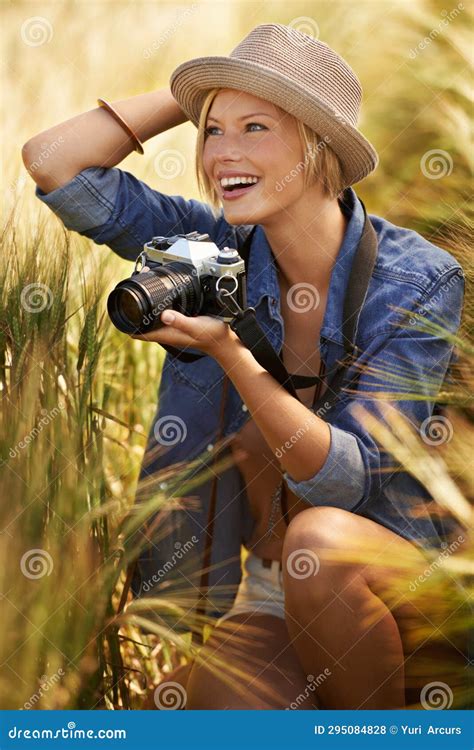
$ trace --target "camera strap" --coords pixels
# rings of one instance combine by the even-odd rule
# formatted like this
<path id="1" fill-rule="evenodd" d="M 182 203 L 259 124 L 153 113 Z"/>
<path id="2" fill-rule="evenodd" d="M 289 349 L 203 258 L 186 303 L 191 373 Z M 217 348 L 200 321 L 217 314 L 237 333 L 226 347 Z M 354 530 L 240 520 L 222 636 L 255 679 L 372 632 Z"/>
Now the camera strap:
<path id="1" fill-rule="evenodd" d="M 345 375 L 356 349 L 356 338 L 360 313 L 366 298 L 369 285 L 376 259 L 378 246 L 376 233 L 367 215 L 365 207 L 361 200 L 364 212 L 364 225 L 360 241 L 355 253 L 343 306 L 343 337 L 345 356 L 327 375 L 328 392 L 313 402 L 313 409 L 318 408 L 324 397 L 326 409 L 331 407 L 338 395 Z M 296 389 L 309 387 L 317 383 L 316 396 L 320 394 L 323 381 L 321 368 L 319 376 L 311 377 L 288 374 L 281 357 L 274 350 L 257 321 L 254 308 L 241 309 L 233 299 L 236 313 L 234 319 L 230 325 L 261 365 L 297 399 Z M 216 471 L 211 484 L 209 508 L 205 530 L 206 535 L 199 589 L 199 596 L 195 611 L 198 617 L 204 617 L 206 610 L 214 531 L 214 523 L 217 501 L 217 485 L 218 475 Z M 221 401 L 218 434 L 218 441 L 223 437 L 225 411 L 228 394 L 229 376 L 225 374 L 223 380 L 223 389 Z M 287 525 L 290 521 L 285 482 L 281 482 L 280 499 L 282 515 Z M 253 226 L 239 251 L 247 267 L 251 242 L 257 226 Z M 360 376 L 354 375 L 349 384 L 354 384 Z M 201 644 L 204 638 L 198 633 L 195 637 Z M 193 358 L 183 361 L 193 361 L 199 357 L 188 355 Z M 226 303 L 228 307 L 228 294 Z"/>
<path id="2" fill-rule="evenodd" d="M 360 200 L 364 213 L 364 224 L 362 234 L 353 261 L 343 305 L 343 314 L 342 335 L 345 352 L 344 358 L 331 370 L 325 376 L 325 381 L 328 385 L 329 396 L 325 396 L 325 400 L 334 401 L 337 397 L 345 372 L 353 360 L 356 348 L 356 339 L 360 314 L 365 301 L 377 254 L 377 236 L 367 214 L 364 203 Z M 257 361 L 294 397 L 299 398 L 295 391 L 313 386 L 322 380 L 320 376 L 305 376 L 288 373 L 282 359 L 282 354 L 277 354 L 257 320 L 255 308 L 249 307 L 243 310 L 231 295 L 222 290 L 219 295 L 226 298 L 225 305 L 227 309 L 233 308 L 235 316 L 230 325 L 239 338 L 252 353 Z M 164 348 L 173 356 L 185 362 L 193 362 L 207 355 L 190 353 L 170 346 Z M 252 238 L 258 226 L 254 225 L 239 250 L 247 268 Z M 354 381 L 358 378 L 356 374 Z"/>
<path id="3" fill-rule="evenodd" d="M 338 394 L 345 372 L 355 356 L 358 325 L 361 310 L 364 304 L 377 255 L 377 235 L 367 215 L 365 207 L 361 200 L 364 213 L 364 228 L 353 261 L 343 306 L 343 316 L 342 333 L 345 355 L 325 376 L 325 380 L 330 388 L 331 394 L 326 398 L 334 401 Z M 294 397 L 298 398 L 296 390 L 310 387 L 322 382 L 320 376 L 289 375 L 280 355 L 273 348 L 256 318 L 256 311 L 252 306 L 243 311 L 234 301 L 236 313 L 230 326 L 237 334 L 246 347 L 251 350 L 256 360 Z M 239 253 L 246 263 L 251 239 L 256 227 L 254 226 Z"/>

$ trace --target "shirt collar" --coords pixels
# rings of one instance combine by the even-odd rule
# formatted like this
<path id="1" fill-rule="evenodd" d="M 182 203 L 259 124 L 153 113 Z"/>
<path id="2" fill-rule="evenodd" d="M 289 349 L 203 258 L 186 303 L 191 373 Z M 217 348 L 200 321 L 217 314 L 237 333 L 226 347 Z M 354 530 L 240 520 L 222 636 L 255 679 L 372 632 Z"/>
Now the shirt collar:
<path id="1" fill-rule="evenodd" d="M 325 313 L 321 329 L 321 337 L 343 343 L 342 333 L 343 303 L 354 255 L 362 234 L 364 223 L 364 212 L 363 207 L 354 190 L 349 187 L 344 191 L 343 198 L 339 200 L 341 208 L 349 220 L 346 229 L 343 241 L 331 273 Z M 251 244 L 251 250 L 249 256 L 247 282 L 247 304 L 255 309 L 265 296 L 279 300 L 280 295 L 277 275 L 272 251 L 262 227 L 257 225 Z"/>

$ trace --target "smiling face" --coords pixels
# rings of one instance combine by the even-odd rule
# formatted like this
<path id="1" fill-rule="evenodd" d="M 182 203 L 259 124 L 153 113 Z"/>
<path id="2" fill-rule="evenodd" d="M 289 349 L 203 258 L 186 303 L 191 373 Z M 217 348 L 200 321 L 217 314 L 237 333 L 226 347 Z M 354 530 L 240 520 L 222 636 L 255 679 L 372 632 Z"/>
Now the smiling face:
<path id="1" fill-rule="evenodd" d="M 259 224 L 264 225 L 284 209 L 289 210 L 301 200 L 304 193 L 304 152 L 296 119 L 277 106 L 254 95 L 229 89 L 220 89 L 214 99 L 207 115 L 202 158 L 202 166 L 209 180 L 221 199 L 226 221 L 232 224 Z M 232 186 L 240 179 L 247 185 Z"/>

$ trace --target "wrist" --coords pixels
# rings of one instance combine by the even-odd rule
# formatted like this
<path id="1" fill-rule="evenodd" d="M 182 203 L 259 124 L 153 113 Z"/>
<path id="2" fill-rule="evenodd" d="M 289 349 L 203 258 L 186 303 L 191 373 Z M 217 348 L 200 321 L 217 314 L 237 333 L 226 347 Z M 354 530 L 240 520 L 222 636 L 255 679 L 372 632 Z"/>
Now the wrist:
<path id="1" fill-rule="evenodd" d="M 226 336 L 216 347 L 212 354 L 212 355 L 221 366 L 225 370 L 234 365 L 235 365 L 237 358 L 245 354 L 248 350 L 233 330 L 228 325 Z"/>
<path id="2" fill-rule="evenodd" d="M 187 117 L 176 102 L 169 89 L 167 87 L 137 95 L 111 103 L 134 131 L 139 139 L 143 143 L 151 138 L 176 126 L 186 121 Z"/>

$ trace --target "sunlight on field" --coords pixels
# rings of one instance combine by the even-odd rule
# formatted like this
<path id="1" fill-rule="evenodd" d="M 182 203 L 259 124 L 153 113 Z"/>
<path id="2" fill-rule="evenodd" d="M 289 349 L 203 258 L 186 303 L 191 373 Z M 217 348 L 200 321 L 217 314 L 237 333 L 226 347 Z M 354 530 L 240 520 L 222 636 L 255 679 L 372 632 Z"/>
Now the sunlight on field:
<path id="1" fill-rule="evenodd" d="M 327 42 L 353 66 L 365 88 L 360 128 L 378 150 L 381 163 L 374 175 L 356 189 L 370 213 L 414 229 L 458 257 L 471 281 L 470 251 L 472 143 L 469 114 L 472 6 L 468 3 L 449 6 L 438 1 L 348 2 L 199 2 L 185 4 L 83 0 L 57 3 L 12 3 L 2 9 L 5 58 L 2 80 L 5 105 L 3 115 L 0 385 L 3 398 L 1 446 L 2 486 L 0 567 L 3 597 L 0 692 L 1 708 L 141 708 L 160 677 L 195 653 L 189 639 L 150 622 L 135 603 L 116 620 L 126 569 L 136 549 L 128 546 L 126 513 L 133 504 L 139 468 L 155 408 L 164 350 L 121 335 L 108 321 L 105 298 L 116 282 L 131 273 L 130 263 L 64 227 L 34 196 L 34 183 L 22 165 L 21 148 L 28 139 L 62 121 L 96 107 L 97 96 L 114 101 L 167 86 L 173 68 L 194 56 L 227 54 L 252 27 L 267 22 L 287 23 Z M 187 123 L 144 144 L 145 155 L 132 154 L 119 165 L 161 192 L 198 198 L 194 169 L 195 126 Z M 467 470 L 472 434 L 472 291 L 469 287 L 459 345 L 462 354 L 457 383 L 447 397 L 455 438 L 440 450 L 445 473 L 465 503 L 473 501 L 472 478 Z M 167 501 L 163 492 L 156 486 L 149 491 L 149 518 Z M 443 572 L 435 571 L 423 588 L 423 597 L 433 597 Z M 457 579 L 468 586 L 469 561 L 461 559 Z M 461 685 L 454 708 L 467 701 L 458 673 L 452 682 Z M 463 620 L 450 624 L 458 636 L 466 624 Z M 189 621 L 189 631 L 199 632 L 202 621 Z M 186 608 L 186 600 L 162 604 Z M 140 626 L 148 622 L 151 632 L 143 633 Z"/>

